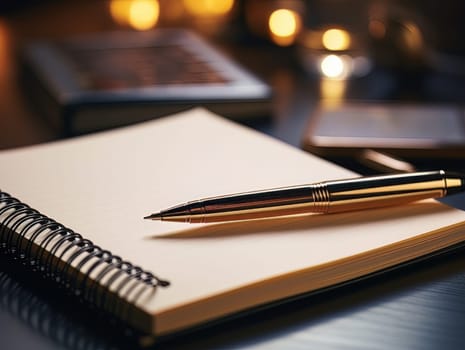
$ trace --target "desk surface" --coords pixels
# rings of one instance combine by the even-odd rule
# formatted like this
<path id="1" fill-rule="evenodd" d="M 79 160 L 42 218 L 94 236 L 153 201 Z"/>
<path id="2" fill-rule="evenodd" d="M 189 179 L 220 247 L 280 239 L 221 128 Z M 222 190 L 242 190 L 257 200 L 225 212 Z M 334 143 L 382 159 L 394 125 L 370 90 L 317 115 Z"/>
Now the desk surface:
<path id="1" fill-rule="evenodd" d="M 461 349 L 465 340 L 463 329 L 465 322 L 465 259 L 462 250 L 434 258 L 344 287 L 267 310 L 240 320 L 235 320 L 192 334 L 179 337 L 160 347 L 171 348 L 308 349 L 362 348 L 373 349 L 413 348 L 423 349 L 444 347 Z M 52 290 L 48 290 L 18 267 L 8 265 L 2 260 L 0 264 L 0 337 L 3 349 L 46 349 L 63 348 L 74 349 L 137 348 L 127 336 L 118 337 L 103 326 L 89 324 L 71 311 Z M 92 8 L 92 1 L 70 8 L 52 1 L 43 7 L 33 7 L 0 16 L 0 149 L 4 149 L 50 141 L 57 137 L 45 126 L 30 108 L 18 84 L 15 49 L 27 39 L 72 34 L 78 27 L 81 33 L 115 28 L 102 16 L 79 23 Z M 266 45 L 239 51 L 233 47 L 227 47 L 233 55 L 272 85 L 276 93 L 273 102 L 273 116 L 270 120 L 250 121 L 249 125 L 296 146 L 300 143 L 301 133 L 320 97 L 319 82 L 296 66 L 293 51 Z M 381 100 L 413 96 L 396 76 L 381 69 L 365 79 L 348 83 L 346 98 Z M 271 54 L 279 58 L 264 65 L 262 57 Z M 465 198 L 456 198 L 454 204 L 465 207 Z M 416 92 L 415 82 L 407 84 Z M 437 101 L 443 101 L 443 96 L 438 96 Z"/>

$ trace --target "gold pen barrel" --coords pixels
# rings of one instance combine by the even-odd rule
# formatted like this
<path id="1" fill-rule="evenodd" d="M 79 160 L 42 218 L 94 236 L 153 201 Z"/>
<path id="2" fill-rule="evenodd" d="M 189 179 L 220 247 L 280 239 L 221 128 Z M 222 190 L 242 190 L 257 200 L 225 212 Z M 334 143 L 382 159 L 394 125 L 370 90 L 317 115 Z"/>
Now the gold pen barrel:
<path id="1" fill-rule="evenodd" d="M 229 196 L 216 197 L 190 203 L 197 209 L 191 213 L 199 214 L 206 219 L 230 220 L 235 216 L 262 217 L 306 213 L 330 213 L 359 210 L 385 206 L 398 205 L 430 198 L 440 198 L 447 194 L 447 181 L 446 172 L 442 171 L 437 171 L 377 176 L 323 182 L 300 186 L 253 192 Z"/>
<path id="2" fill-rule="evenodd" d="M 462 180 L 458 178 L 457 181 L 447 177 L 445 172 L 441 170 L 439 171 L 423 172 L 399 174 L 387 176 L 376 176 L 337 181 L 329 181 L 325 183 L 330 199 L 330 203 L 327 212 L 334 212 L 364 209 L 383 206 L 398 205 L 430 198 L 439 198 L 445 196 L 448 191 L 448 187 L 454 189 L 463 185 Z"/>
<path id="3" fill-rule="evenodd" d="M 462 175 L 447 173 L 440 170 L 436 171 L 377 176 L 322 182 L 313 184 L 242 193 L 208 198 L 190 202 L 153 214 L 147 218 L 157 220 L 193 222 L 213 222 L 239 220 L 306 213 L 330 213 L 357 210 L 393 205 L 398 205 L 429 198 L 439 198 L 451 193 L 464 191 L 465 179 Z"/>

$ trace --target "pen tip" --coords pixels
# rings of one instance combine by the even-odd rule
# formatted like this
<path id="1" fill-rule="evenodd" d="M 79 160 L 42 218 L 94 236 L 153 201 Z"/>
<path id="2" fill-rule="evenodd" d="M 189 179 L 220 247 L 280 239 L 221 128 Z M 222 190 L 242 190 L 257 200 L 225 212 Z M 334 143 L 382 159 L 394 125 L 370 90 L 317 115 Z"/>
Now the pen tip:
<path id="1" fill-rule="evenodd" d="M 161 220 L 162 218 L 162 217 L 161 213 L 155 213 L 144 217 L 144 219 L 155 220 Z"/>

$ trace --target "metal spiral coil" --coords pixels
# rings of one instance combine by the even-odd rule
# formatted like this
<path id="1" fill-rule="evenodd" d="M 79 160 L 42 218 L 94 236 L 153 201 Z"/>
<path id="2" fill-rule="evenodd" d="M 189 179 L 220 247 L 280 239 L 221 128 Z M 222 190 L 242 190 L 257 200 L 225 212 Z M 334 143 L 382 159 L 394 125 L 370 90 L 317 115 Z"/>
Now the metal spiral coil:
<path id="1" fill-rule="evenodd" d="M 121 314 L 125 310 L 120 310 L 121 306 L 110 302 L 110 290 L 117 293 L 126 287 L 125 294 L 133 292 L 139 285 L 148 286 L 152 288 L 169 286 L 169 282 L 127 261 L 96 245 L 86 238 L 25 204 L 7 193 L 0 191 L 0 250 L 31 268 L 39 271 L 98 308 L 109 311 L 115 315 Z"/>

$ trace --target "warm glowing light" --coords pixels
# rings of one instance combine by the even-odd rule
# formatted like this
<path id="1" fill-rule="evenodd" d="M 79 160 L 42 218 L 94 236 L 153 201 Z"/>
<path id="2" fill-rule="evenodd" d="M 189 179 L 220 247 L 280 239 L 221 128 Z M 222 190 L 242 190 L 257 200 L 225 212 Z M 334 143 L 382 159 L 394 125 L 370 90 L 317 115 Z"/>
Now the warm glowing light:
<path id="1" fill-rule="evenodd" d="M 4 78 L 4 77 L 8 76 L 9 72 L 8 67 L 11 67 L 11 64 L 9 64 L 9 57 L 8 53 L 11 51 L 10 44 L 10 39 L 11 35 L 9 33 L 6 25 L 2 19 L 0 19 L 0 78 Z M 1 80 L 5 82 L 5 79 Z"/>
<path id="2" fill-rule="evenodd" d="M 132 4 L 130 8 L 129 17 L 129 21 L 130 25 L 139 30 L 146 30 L 154 27 L 158 20 L 159 14 L 159 4 L 157 0 L 133 0 Z"/>
<path id="3" fill-rule="evenodd" d="M 296 34 L 298 23 L 298 15 L 294 11 L 286 9 L 280 9 L 275 11 L 270 15 L 269 20 L 269 26 L 270 30 L 274 35 L 282 37 L 288 37 Z"/>
<path id="4" fill-rule="evenodd" d="M 129 25 L 138 30 L 147 30 L 153 28 L 158 21 L 160 10 L 158 0 L 112 0 L 110 4 L 110 13 L 117 23 L 124 25 L 130 24 Z"/>
<path id="5" fill-rule="evenodd" d="M 188 12 L 194 15 L 199 16 L 215 16 L 224 15 L 230 12 L 234 5 L 234 0 L 184 0 L 183 2 L 185 7 Z"/>
<path id="6" fill-rule="evenodd" d="M 334 29 L 329 29 L 324 32 L 322 36 L 322 41 L 323 45 L 327 50 L 334 51 L 339 51 L 346 50 L 350 47 L 351 41 L 350 34 L 346 31 L 341 29 L 337 29 L 333 28 Z"/>
<path id="7" fill-rule="evenodd" d="M 328 55 L 322 60 L 320 65 L 321 73 L 325 76 L 329 78 L 340 79 L 344 77 L 345 70 L 345 62 L 339 56 L 335 55 Z"/>
<path id="8" fill-rule="evenodd" d="M 414 23 L 410 22 L 405 22 L 404 25 L 405 29 L 403 33 L 404 40 L 407 47 L 411 52 L 416 52 L 420 51 L 423 46 L 423 38 L 422 33 L 418 26 Z"/>
<path id="9" fill-rule="evenodd" d="M 126 25 L 128 21 L 128 15 L 130 11 L 130 7 L 132 2 L 131 0 L 112 0 L 110 3 L 110 11 L 111 15 L 116 22 L 122 25 Z"/>
<path id="10" fill-rule="evenodd" d="M 347 84 L 347 80 L 337 80 L 325 78 L 322 78 L 320 82 L 320 88 L 321 104 L 327 107 L 340 105 L 343 101 L 345 95 Z"/>

